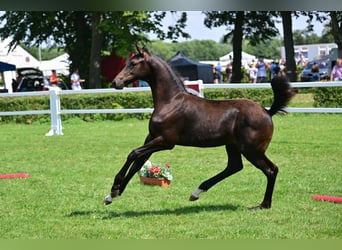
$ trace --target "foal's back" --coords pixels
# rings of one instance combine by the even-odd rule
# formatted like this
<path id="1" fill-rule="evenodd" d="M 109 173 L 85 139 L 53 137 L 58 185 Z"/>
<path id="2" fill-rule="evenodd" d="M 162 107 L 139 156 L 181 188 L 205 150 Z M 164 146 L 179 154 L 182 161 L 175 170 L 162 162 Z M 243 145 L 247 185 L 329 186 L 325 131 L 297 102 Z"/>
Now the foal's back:
<path id="1" fill-rule="evenodd" d="M 178 98 L 177 109 L 167 112 L 168 120 L 167 124 L 173 124 L 166 131 L 169 133 L 164 136 L 170 137 L 174 144 L 180 145 L 206 147 L 212 147 L 230 144 L 255 143 L 256 139 L 262 139 L 262 144 L 268 144 L 271 139 L 273 131 L 273 125 L 271 117 L 262 106 L 257 103 L 247 99 L 217 100 L 209 100 L 188 94 L 184 94 L 184 98 Z M 152 117 L 152 121 L 157 119 Z"/>

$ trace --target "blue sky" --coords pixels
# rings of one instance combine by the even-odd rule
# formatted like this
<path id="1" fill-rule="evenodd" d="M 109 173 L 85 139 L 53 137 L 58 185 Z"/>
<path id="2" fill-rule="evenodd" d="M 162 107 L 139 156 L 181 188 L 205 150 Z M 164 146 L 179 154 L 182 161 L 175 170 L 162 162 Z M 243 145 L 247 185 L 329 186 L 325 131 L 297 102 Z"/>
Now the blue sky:
<path id="1" fill-rule="evenodd" d="M 187 26 L 185 30 L 187 32 L 191 35 L 191 40 L 195 40 L 195 39 L 199 40 L 208 39 L 214 40 L 218 42 L 223 35 L 226 32 L 225 27 L 215 28 L 210 29 L 205 26 L 203 22 L 205 16 L 199 11 L 188 11 L 188 17 Z M 293 19 L 293 29 L 300 30 L 305 29 L 307 25 L 304 16 L 297 19 Z M 175 24 L 178 16 L 172 16 L 171 14 L 166 17 L 164 22 L 166 27 L 169 25 Z M 318 22 L 316 22 L 314 26 L 314 31 L 317 35 L 321 35 L 322 31 L 323 31 L 324 25 Z M 276 24 L 282 37 L 282 24 Z M 152 33 L 149 38 L 155 39 Z M 179 39 L 180 42 L 186 39 Z"/>

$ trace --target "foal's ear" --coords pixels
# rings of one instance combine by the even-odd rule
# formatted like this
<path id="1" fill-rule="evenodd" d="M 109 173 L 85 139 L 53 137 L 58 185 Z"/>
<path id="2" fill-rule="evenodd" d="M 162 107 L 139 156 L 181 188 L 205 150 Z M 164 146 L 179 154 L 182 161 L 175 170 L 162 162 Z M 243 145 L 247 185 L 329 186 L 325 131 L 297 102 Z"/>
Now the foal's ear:
<path id="1" fill-rule="evenodd" d="M 135 45 L 135 46 L 139 54 L 143 54 L 144 49 L 138 46 L 137 42 Z"/>
<path id="2" fill-rule="evenodd" d="M 136 43 L 135 45 L 137 50 L 139 54 L 143 56 L 145 60 L 146 58 L 147 60 L 147 58 L 150 54 L 148 50 L 147 51 L 146 47 L 140 48 L 142 47 L 139 47 Z"/>

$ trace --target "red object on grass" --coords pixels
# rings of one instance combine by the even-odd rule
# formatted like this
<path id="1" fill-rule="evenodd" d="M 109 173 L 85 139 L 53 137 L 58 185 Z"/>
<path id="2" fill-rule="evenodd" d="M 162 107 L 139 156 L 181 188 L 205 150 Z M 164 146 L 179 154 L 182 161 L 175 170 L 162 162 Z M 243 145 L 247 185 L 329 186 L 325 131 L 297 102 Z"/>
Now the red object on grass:
<path id="1" fill-rule="evenodd" d="M 332 202 L 337 203 L 341 203 L 342 201 L 342 197 L 331 196 L 321 195 L 313 195 L 312 198 L 316 200 L 320 200 Z"/>
<path id="2" fill-rule="evenodd" d="M 16 173 L 14 174 L 0 174 L 0 179 L 4 179 L 17 178 L 25 178 L 29 177 L 29 174 L 27 173 Z"/>

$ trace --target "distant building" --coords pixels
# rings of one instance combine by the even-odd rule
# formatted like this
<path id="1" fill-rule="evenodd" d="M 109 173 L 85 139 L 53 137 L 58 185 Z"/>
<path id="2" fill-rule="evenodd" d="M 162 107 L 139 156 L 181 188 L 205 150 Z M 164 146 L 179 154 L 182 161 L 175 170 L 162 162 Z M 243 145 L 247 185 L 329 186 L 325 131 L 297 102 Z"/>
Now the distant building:
<path id="1" fill-rule="evenodd" d="M 294 48 L 294 56 L 297 63 L 301 58 L 307 61 L 313 60 L 321 57 L 328 56 L 330 52 L 331 49 L 336 48 L 337 48 L 337 44 L 333 43 L 323 43 L 325 44 L 320 44 L 300 45 L 295 45 Z M 285 50 L 284 46 L 282 47 L 281 48 L 281 56 L 282 58 L 286 58 L 285 54 Z"/>

